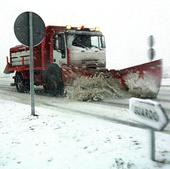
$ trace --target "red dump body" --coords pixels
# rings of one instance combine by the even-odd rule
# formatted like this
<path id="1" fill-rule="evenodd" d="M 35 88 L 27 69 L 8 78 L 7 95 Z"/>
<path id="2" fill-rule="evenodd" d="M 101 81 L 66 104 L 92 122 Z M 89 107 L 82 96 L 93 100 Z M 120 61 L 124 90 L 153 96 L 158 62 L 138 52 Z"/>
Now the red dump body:
<path id="1" fill-rule="evenodd" d="M 34 70 L 43 70 L 47 69 L 48 64 L 53 63 L 53 50 L 54 42 L 53 37 L 56 32 L 64 31 L 65 29 L 65 27 L 59 26 L 49 26 L 47 27 L 46 28 L 46 35 L 44 39 L 38 46 L 34 47 Z M 4 71 L 4 73 L 11 73 L 17 71 L 19 71 L 20 72 L 29 70 L 29 48 L 23 45 L 20 45 L 10 48 L 10 54 L 9 61 L 7 57 L 7 65 Z M 19 58 L 16 57 L 15 54 L 19 56 Z"/>
<path id="2" fill-rule="evenodd" d="M 65 27 L 59 26 L 49 26 L 47 27 L 46 28 L 46 35 L 42 42 L 38 45 L 39 46 L 34 47 L 33 56 L 34 54 L 34 71 L 36 72 L 40 72 L 38 77 L 35 73 L 35 76 L 37 76 L 35 79 L 36 84 L 38 85 L 42 85 L 43 82 L 42 77 L 42 73 L 40 73 L 44 70 L 47 70 L 48 65 L 53 63 L 53 50 L 54 42 L 53 38 L 55 33 L 58 32 L 63 32 L 65 29 Z M 23 74 L 24 78 L 28 79 L 29 77 L 29 72 L 28 74 L 29 68 L 29 48 L 23 45 L 20 45 L 10 48 L 10 55 L 9 60 L 7 57 L 7 64 L 4 70 L 4 73 L 9 73 L 20 72 Z"/>

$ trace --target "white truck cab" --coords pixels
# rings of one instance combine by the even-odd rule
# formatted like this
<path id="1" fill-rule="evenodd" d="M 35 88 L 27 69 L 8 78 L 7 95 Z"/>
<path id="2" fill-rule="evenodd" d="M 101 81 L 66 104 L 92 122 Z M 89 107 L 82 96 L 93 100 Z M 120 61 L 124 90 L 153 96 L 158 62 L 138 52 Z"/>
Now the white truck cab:
<path id="1" fill-rule="evenodd" d="M 101 68 L 105 68 L 106 64 L 106 56 L 105 45 L 105 41 L 104 37 L 102 33 L 98 31 L 92 31 L 88 28 L 86 28 L 82 30 L 67 30 L 66 32 L 62 33 L 57 33 L 54 38 L 55 40 L 53 53 L 54 63 L 56 63 L 61 66 L 63 64 L 69 64 L 80 67 L 91 68 L 95 68 L 99 69 Z"/>

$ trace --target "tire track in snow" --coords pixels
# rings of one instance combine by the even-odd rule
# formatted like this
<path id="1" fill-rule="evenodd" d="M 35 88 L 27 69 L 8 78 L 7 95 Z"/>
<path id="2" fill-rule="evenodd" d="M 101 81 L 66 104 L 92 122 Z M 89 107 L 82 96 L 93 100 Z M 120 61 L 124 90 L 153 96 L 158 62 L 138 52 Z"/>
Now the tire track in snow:
<path id="1" fill-rule="evenodd" d="M 109 116 L 98 114 L 94 114 L 93 112 L 89 112 L 85 111 L 72 108 L 70 108 L 62 106 L 46 103 L 43 104 L 45 105 L 55 110 L 55 109 L 59 110 L 63 110 L 67 112 L 68 113 L 72 112 L 73 114 L 77 114 L 78 112 L 78 114 L 91 116 L 91 117 L 100 119 L 105 120 L 116 123 L 129 126 L 131 127 L 135 127 L 143 129 L 145 129 L 150 130 L 146 126 L 141 124 L 134 121 L 122 119 L 115 118 L 108 115 Z M 162 133 L 170 134 L 170 125 L 169 123 L 168 127 L 165 128 L 168 128 L 163 131 L 159 131 Z M 158 130 L 157 132 L 159 132 Z"/>

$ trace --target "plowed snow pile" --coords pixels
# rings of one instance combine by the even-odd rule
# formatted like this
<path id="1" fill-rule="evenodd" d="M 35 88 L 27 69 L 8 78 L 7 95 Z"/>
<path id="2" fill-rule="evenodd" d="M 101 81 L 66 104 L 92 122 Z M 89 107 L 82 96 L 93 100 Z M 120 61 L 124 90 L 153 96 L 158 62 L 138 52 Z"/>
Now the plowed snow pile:
<path id="1" fill-rule="evenodd" d="M 98 101 L 102 100 L 106 98 L 116 98 L 121 97 L 127 95 L 127 93 L 126 92 L 121 90 L 120 87 L 118 80 L 114 79 L 111 77 L 107 77 L 102 73 L 98 74 L 100 75 L 96 75 L 92 77 L 80 77 L 75 80 L 74 81 L 73 86 L 69 86 L 66 90 L 67 90 L 67 97 L 69 97 L 71 99 L 82 101 Z"/>
<path id="2" fill-rule="evenodd" d="M 137 73 L 129 73 L 125 79 L 125 82 L 127 86 L 129 89 L 129 93 L 130 93 L 134 96 L 139 97 L 143 97 L 143 98 L 147 97 L 148 99 L 148 97 L 152 98 L 155 97 L 158 91 L 158 86 L 157 88 L 155 80 L 152 78 L 153 77 L 147 74 L 145 74 L 143 78 L 138 76 L 140 75 Z"/>
<path id="3" fill-rule="evenodd" d="M 66 89 L 67 93 L 67 97 L 74 100 L 83 101 L 98 101 L 103 100 L 107 98 L 117 98 L 122 97 L 124 98 L 134 96 L 134 97 L 149 98 L 154 98 L 158 92 L 158 88 L 154 79 L 152 79 L 152 76 L 147 75 L 147 74 L 142 77 L 137 73 L 130 73 L 124 78 L 126 86 L 127 86 L 127 91 L 121 89 L 119 81 L 117 79 L 113 79 L 112 76 L 106 76 L 105 74 L 101 73 L 98 75 L 96 75 L 92 77 L 87 77 L 83 76 L 76 78 L 73 82 L 72 86 L 67 87 Z"/>

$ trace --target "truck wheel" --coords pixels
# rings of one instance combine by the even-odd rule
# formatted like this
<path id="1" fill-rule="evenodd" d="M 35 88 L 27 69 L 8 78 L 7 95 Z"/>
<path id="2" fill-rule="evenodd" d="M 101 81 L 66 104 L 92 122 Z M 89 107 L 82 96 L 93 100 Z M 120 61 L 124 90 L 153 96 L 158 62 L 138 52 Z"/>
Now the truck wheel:
<path id="1" fill-rule="evenodd" d="M 44 86 L 46 91 L 55 96 L 59 95 L 63 95 L 64 93 L 64 85 L 62 79 L 62 72 L 60 67 L 56 64 L 50 64 L 48 67 L 48 68 L 45 75 L 45 84 Z"/>
<path id="2" fill-rule="evenodd" d="M 15 78 L 15 82 L 17 91 L 23 93 L 24 92 L 28 92 L 30 89 L 29 80 L 24 80 L 22 74 L 20 73 L 16 73 Z"/>

